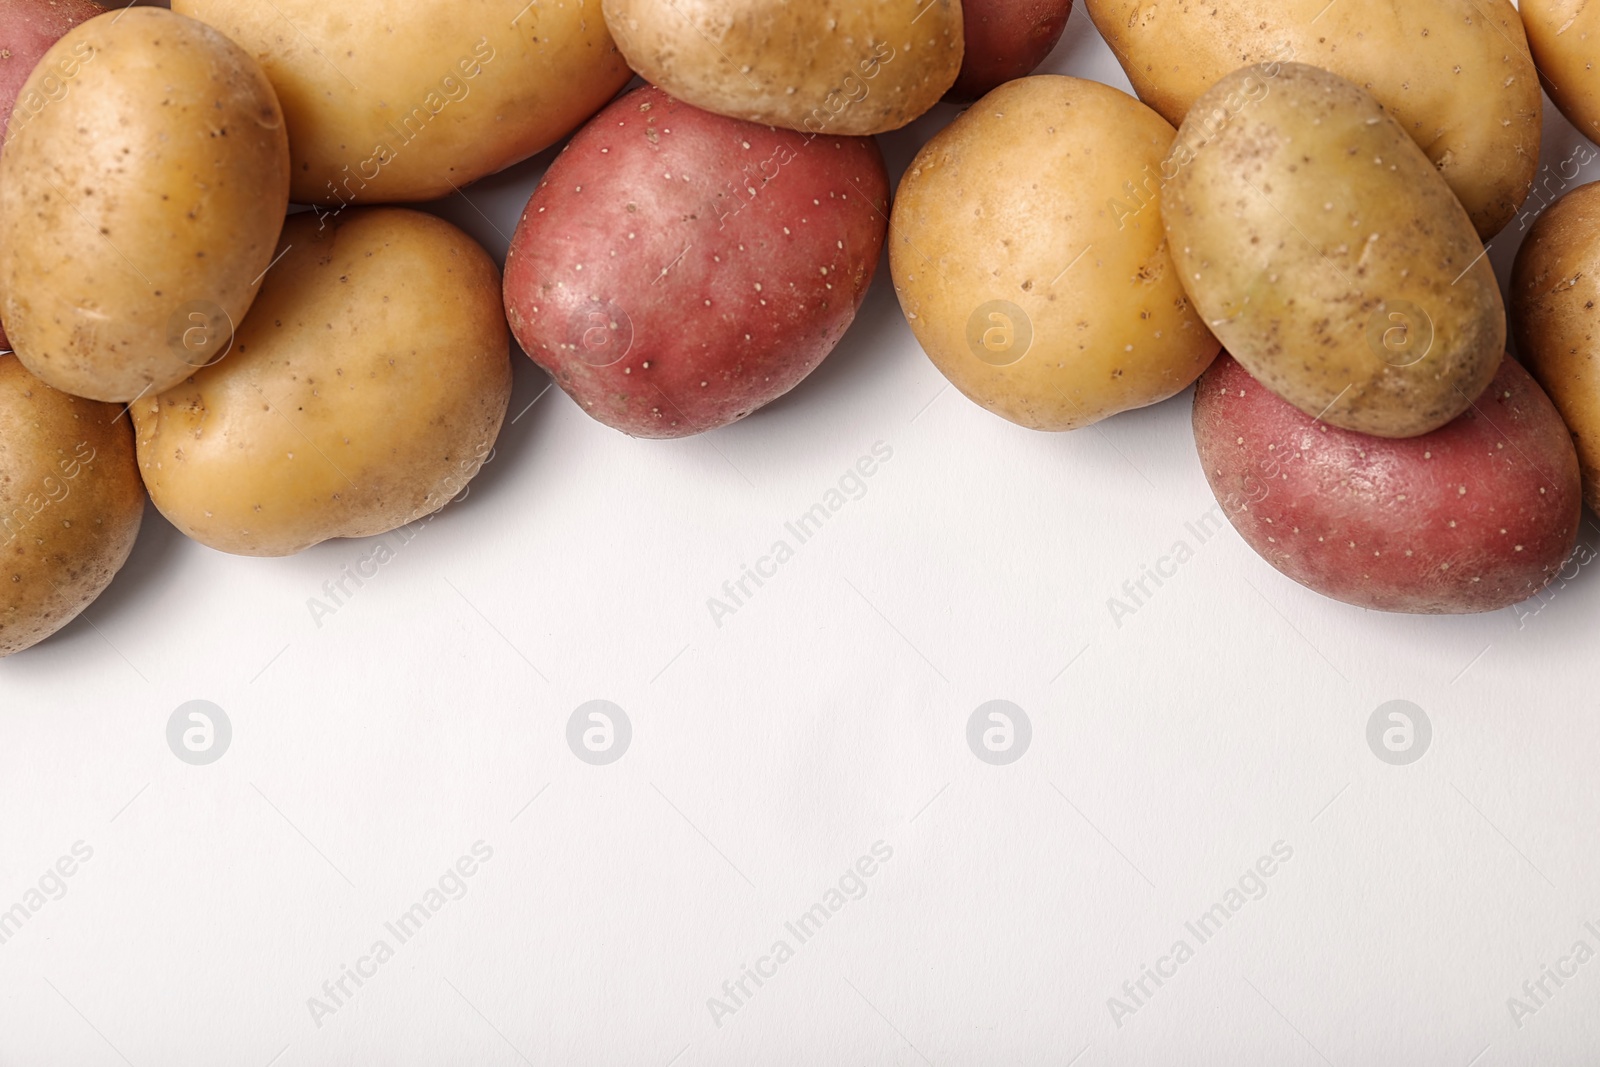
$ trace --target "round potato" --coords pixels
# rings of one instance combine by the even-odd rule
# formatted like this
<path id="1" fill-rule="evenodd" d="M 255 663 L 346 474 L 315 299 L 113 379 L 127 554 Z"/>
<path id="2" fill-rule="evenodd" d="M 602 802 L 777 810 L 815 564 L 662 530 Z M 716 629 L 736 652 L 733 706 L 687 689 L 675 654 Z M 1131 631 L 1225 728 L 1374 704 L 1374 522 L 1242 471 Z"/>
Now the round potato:
<path id="1" fill-rule="evenodd" d="M 1483 240 L 1497 233 L 1514 217 L 1529 192 L 1539 161 L 1543 111 L 1538 79 L 1517 10 L 1509 0 L 1289 0 L 1230 0 L 1226 4 L 1169 0 L 1086 0 L 1089 14 L 1112 47 L 1139 96 L 1174 124 L 1181 124 L 1197 98 L 1228 73 L 1247 64 L 1298 61 L 1332 71 L 1370 92 L 1413 138 L 1464 205 Z"/>
<path id="2" fill-rule="evenodd" d="M 1537 220 L 1518 252 L 1511 279 L 1511 324 L 1521 358 L 1548 394 L 1569 427 L 1583 471 L 1586 501 L 1600 512 L 1600 346 L 1595 341 L 1600 322 L 1600 184 L 1588 184 L 1562 197 Z"/>
<path id="3" fill-rule="evenodd" d="M 232 329 L 249 308 L 272 256 L 287 205 L 289 161 L 282 114 L 270 85 L 253 58 L 213 28 L 163 9 L 139 7 L 95 17 L 68 32 L 47 52 L 22 89 L 0 160 L 0 311 L 18 355 L 31 371 L 58 389 L 95 400 L 120 401 L 163 390 L 225 349 Z"/>
<path id="4" fill-rule="evenodd" d="M 293 201 L 318 205 L 377 204 L 431 200 L 522 160 L 559 141 L 607 102 L 632 76 L 608 34 L 598 0 L 529 3 L 525 0 L 370 0 L 354 6 L 315 0 L 174 0 L 172 8 L 213 24 L 259 57 L 281 100 L 287 118 L 293 164 Z"/>
<path id="5" fill-rule="evenodd" d="M 1345 428 L 1385 437 L 1409 437 L 1435 430 L 1464 411 L 1493 377 L 1507 340 L 1504 308 L 1496 278 L 1466 212 L 1419 148 L 1368 93 L 1331 73 L 1297 63 L 1271 68 L 1248 67 L 1230 74 L 1200 98 L 1186 119 L 1161 174 L 1162 214 L 1182 280 L 1203 318 L 1229 351 L 1261 382 L 1306 413 Z"/>
<path id="6" fill-rule="evenodd" d="M 141 525 L 145 496 L 137 473 L 132 432 L 119 406 L 77 398 L 51 388 L 27 372 L 16 357 L 0 355 L 0 562 L 0 658 L 33 646 L 65 626 L 99 596 L 127 560 Z"/>
<path id="7" fill-rule="evenodd" d="M 165 393 L 134 403 L 139 465 L 154 503 L 184 534 L 221 551 L 254 556 L 286 556 L 333 537 L 379 535 L 437 510 L 464 488 L 485 460 L 506 413 L 511 385 L 509 338 L 500 305 L 498 271 L 484 250 L 458 229 L 433 216 L 402 209 L 357 209 L 326 222 L 305 213 L 291 217 L 283 232 L 284 249 L 227 356 Z"/>
<path id="8" fill-rule="evenodd" d="M 714 113 L 814 134 L 865 136 L 900 128 L 929 110 L 953 85 L 963 60 L 963 20 L 960 0 L 809 0 L 673 0 L 602 0 L 607 24 L 631 67 L 676 98 Z"/>
<path id="9" fill-rule="evenodd" d="M 1216 356 L 1219 345 L 1191 308 L 1168 251 L 1159 204 L 1151 193 L 1139 194 L 1131 181 L 1156 172 L 1175 135 L 1171 125 L 1133 97 L 1097 82 L 1057 76 L 1036 76 L 1008 83 L 983 98 L 925 145 L 901 180 L 890 226 L 890 259 L 897 294 L 916 338 L 941 372 L 969 398 L 1013 422 L 1039 430 L 1068 430 L 1165 399 L 1186 388 Z"/>
<path id="10" fill-rule="evenodd" d="M 806 136 L 704 112 L 649 86 L 619 99 L 576 136 L 549 169 L 524 211 L 507 256 L 505 310 L 521 347 L 593 418 L 636 437 L 680 438 L 732 423 L 789 391 L 813 370 L 841 339 L 862 303 L 881 255 L 890 187 L 882 156 L 872 139 Z"/>
<path id="11" fill-rule="evenodd" d="M 1406 440 L 1380 439 L 1327 426 L 1280 400 L 1225 354 L 1201 379 L 1195 393 L 1194 428 L 1199 458 L 1221 509 L 1247 543 L 1281 573 L 1325 596 L 1369 609 L 1429 615 L 1495 611 L 1534 596 L 1555 577 L 1574 549 L 1582 509 L 1577 458 L 1557 411 L 1524 369 L 1505 358 L 1491 386 L 1469 411 L 1438 431 Z"/>
<path id="12" fill-rule="evenodd" d="M 1005 82 L 1028 76 L 1045 60 L 1060 39 L 1072 10 L 1072 0 L 962 0 L 964 36 L 964 55 L 958 77 L 948 97 L 955 101 L 974 101 Z"/>
<path id="13" fill-rule="evenodd" d="M 1596 69 L 1595 56 L 1600 47 L 1600 9 L 1586 0 L 1520 0 L 1519 9 L 1533 59 L 1542 75 L 1542 81 L 1552 100 L 1567 119 L 1590 140 L 1600 142 L 1600 69 Z"/>

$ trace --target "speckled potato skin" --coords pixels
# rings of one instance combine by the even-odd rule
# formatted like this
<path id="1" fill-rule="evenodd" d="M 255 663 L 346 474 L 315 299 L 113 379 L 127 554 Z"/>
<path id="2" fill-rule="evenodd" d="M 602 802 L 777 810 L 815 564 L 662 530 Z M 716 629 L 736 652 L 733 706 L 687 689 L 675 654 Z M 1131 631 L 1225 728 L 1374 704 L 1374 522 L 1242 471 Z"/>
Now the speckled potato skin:
<path id="1" fill-rule="evenodd" d="M 1141 210 L 1124 185 L 1158 168 L 1175 135 L 1171 125 L 1131 96 L 1096 82 L 1060 76 L 1035 76 L 1008 83 L 986 96 L 927 143 L 907 170 L 897 193 L 890 231 L 890 259 L 897 295 L 916 338 L 940 371 L 970 399 L 1014 423 L 1040 430 L 1071 430 L 1168 398 L 1188 387 L 1214 358 L 1220 346 L 1192 309 L 1167 248 L 1159 204 L 1148 195 Z M 990 324 L 1006 330 L 996 358 L 972 343 L 975 315 L 981 343 Z M 984 311 L 1002 300 L 1021 310 L 1021 321 L 1008 309 Z M 1024 347 L 1022 329 L 1031 329 L 1031 345 Z"/>
<path id="2" fill-rule="evenodd" d="M 1278 399 L 1225 353 L 1197 384 L 1193 419 L 1197 448 L 1206 477 L 1224 512 L 1247 543 L 1281 573 L 1319 593 L 1362 608 L 1420 614 L 1457 614 L 1498 610 L 1533 596 L 1554 578 L 1575 547 L 1582 506 L 1577 458 L 1556 409 L 1524 369 L 1506 357 L 1490 387 L 1469 411 L 1432 434 L 1404 440 L 1381 439 L 1327 426 Z"/>
<path id="3" fill-rule="evenodd" d="M 953 101 L 974 101 L 1004 83 L 1030 75 L 1047 57 L 1060 39 L 1072 10 L 1072 0 L 962 0 L 964 36 L 964 56 L 958 77 L 947 97 Z"/>
<path id="4" fill-rule="evenodd" d="M 354 209 L 322 222 L 309 213 L 291 217 L 283 232 L 284 257 L 274 266 L 230 353 L 165 393 L 133 404 L 140 469 L 156 507 L 186 535 L 217 550 L 249 556 L 287 556 L 327 539 L 378 535 L 432 513 L 461 492 L 485 461 L 506 413 L 511 385 L 509 339 L 499 301 L 499 273 L 489 256 L 464 233 L 434 216 L 403 209 Z"/>
<path id="5" fill-rule="evenodd" d="M 632 69 L 676 98 L 714 113 L 814 134 L 865 136 L 901 128 L 930 109 L 954 83 L 964 58 L 961 0 L 618 0 L 602 0 L 607 23 Z"/>
<path id="6" fill-rule="evenodd" d="M 1199 313 L 1227 350 L 1261 382 L 1302 410 L 1337 426 L 1383 437 L 1409 437 L 1435 430 L 1463 412 L 1492 378 L 1505 349 L 1506 327 L 1501 291 L 1466 212 L 1417 147 L 1368 93 L 1328 72 L 1298 64 L 1284 64 L 1270 80 L 1254 67 L 1234 72 L 1201 97 L 1181 128 L 1170 161 L 1175 176 L 1161 188 L 1162 213 L 1178 270 Z M 1204 123 L 1215 110 L 1233 115 L 1208 141 Z"/>
<path id="7" fill-rule="evenodd" d="M 141 526 L 145 497 L 135 461 L 132 431 L 119 406 L 77 398 L 50 388 L 27 372 L 15 355 L 0 356 L 0 658 L 28 648 L 60 630 L 101 594 L 127 560 Z"/>
<path id="8" fill-rule="evenodd" d="M 1113 48 L 1139 96 L 1176 125 L 1181 124 L 1194 101 L 1227 73 L 1248 64 L 1294 60 L 1331 71 L 1368 90 L 1416 141 L 1464 205 L 1483 240 L 1495 235 L 1514 217 L 1530 191 L 1540 156 L 1542 105 L 1537 76 L 1518 12 L 1509 0 L 1230 0 L 1224 3 L 1189 0 L 1085 0 L 1089 14 Z"/>
<path id="9" fill-rule="evenodd" d="M 559 141 L 610 100 L 632 75 L 607 31 L 598 0 L 376 0 L 355 4 L 310 0 L 174 0 L 173 8 L 216 26 L 257 55 L 280 96 L 287 119 L 294 168 L 292 198 L 296 203 L 371 205 L 432 200 L 520 161 Z"/>
<path id="10" fill-rule="evenodd" d="M 1552 400 L 1570 430 L 1582 468 L 1586 502 L 1600 512 L 1600 184 L 1588 184 L 1569 192 L 1541 215 L 1520 248 L 1512 274 L 1510 290 L 1511 324 L 1521 359 Z"/>
<path id="11" fill-rule="evenodd" d="M 1530 49 L 1545 89 L 1562 114 L 1590 140 L 1600 142 L 1600 70 L 1595 62 L 1600 53 L 1600 7 L 1587 0 L 1520 0 L 1519 9 Z"/>
<path id="12" fill-rule="evenodd" d="M 815 137 L 726 118 L 684 104 L 651 86 L 617 100 L 574 138 L 548 171 L 524 211 L 507 256 L 505 310 L 520 345 L 591 417 L 635 437 L 678 438 L 731 424 L 789 391 L 815 368 L 848 330 L 871 282 L 884 242 L 889 190 L 884 161 L 874 141 L 862 138 Z"/>
<path id="13" fill-rule="evenodd" d="M 226 346 L 231 326 L 244 318 L 271 258 L 287 205 L 289 160 L 282 113 L 264 74 L 252 58 L 215 29 L 167 10 L 140 7 L 98 16 L 69 31 L 46 53 L 23 88 L 0 160 L 0 311 L 17 353 L 29 370 L 58 389 L 93 399 L 125 402 L 178 382 Z M 20 107 L 36 92 L 54 99 L 29 116 Z"/>

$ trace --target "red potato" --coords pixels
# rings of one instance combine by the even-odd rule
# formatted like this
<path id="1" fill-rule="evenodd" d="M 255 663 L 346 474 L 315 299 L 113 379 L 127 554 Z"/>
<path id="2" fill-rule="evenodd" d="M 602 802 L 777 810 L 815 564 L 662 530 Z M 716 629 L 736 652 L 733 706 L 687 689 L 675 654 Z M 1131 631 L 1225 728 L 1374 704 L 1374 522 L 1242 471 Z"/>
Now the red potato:
<path id="1" fill-rule="evenodd" d="M 1329 426 L 1278 398 L 1224 353 L 1195 388 L 1194 425 L 1197 447 L 1207 480 L 1233 525 L 1252 548 L 1285 575 L 1325 596 L 1370 609 L 1423 614 L 1456 614 L 1497 610 L 1530 598 L 1553 580 L 1574 547 L 1582 507 L 1578 460 L 1570 437 L 1554 406 L 1526 371 L 1508 356 L 1489 387 L 1468 411 L 1434 432 L 1407 439 L 1378 438 Z"/>
<path id="2" fill-rule="evenodd" d="M 947 98 L 958 101 L 974 101 L 1004 83 L 1030 75 L 1047 57 L 1061 38 L 1072 10 L 1072 0 L 962 0 L 965 48 L 959 75 Z"/>
<path id="3" fill-rule="evenodd" d="M 887 229 L 888 178 L 881 154 L 871 138 L 812 136 L 718 116 L 679 102 L 654 87 L 644 87 L 615 101 L 574 137 L 550 168 L 526 207 L 508 252 L 504 290 L 508 320 L 521 347 L 595 419 L 636 437 L 677 438 L 728 425 L 791 390 L 833 349 L 852 321 L 873 278 Z"/>

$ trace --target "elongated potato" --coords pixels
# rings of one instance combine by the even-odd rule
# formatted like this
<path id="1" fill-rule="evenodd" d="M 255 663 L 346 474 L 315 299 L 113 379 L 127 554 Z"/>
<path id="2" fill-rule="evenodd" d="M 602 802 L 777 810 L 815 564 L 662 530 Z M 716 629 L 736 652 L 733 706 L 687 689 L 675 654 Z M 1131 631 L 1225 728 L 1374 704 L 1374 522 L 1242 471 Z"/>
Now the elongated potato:
<path id="1" fill-rule="evenodd" d="M 0 287 L 6 331 L 28 369 L 58 389 L 93 399 L 121 402 L 168 387 L 225 350 L 233 327 L 245 316 L 271 258 L 288 203 L 289 158 L 282 111 L 257 62 L 215 29 L 164 9 L 139 7 L 91 18 L 64 35 L 44 56 L 22 89 L 21 99 L 46 98 L 36 112 L 14 111 L 0 165 Z"/>
<path id="2" fill-rule="evenodd" d="M 323 0 L 174 0 L 173 8 L 214 25 L 257 55 L 281 98 L 287 119 L 294 167 L 292 197 L 298 203 L 368 205 L 434 199 L 528 157 L 560 140 L 606 103 L 632 76 L 609 36 L 597 0 L 366 0 L 356 5 Z"/>
<path id="3" fill-rule="evenodd" d="M 1498 283 L 1465 211 L 1416 145 L 1368 93 L 1325 70 L 1284 63 L 1270 79 L 1257 67 L 1237 70 L 1200 98 L 1186 119 L 1160 177 L 1162 214 L 1181 277 L 1200 314 L 1226 347 L 1260 382 L 1303 411 L 1337 426 L 1383 437 L 1412 437 L 1440 427 L 1467 409 L 1492 378 L 1505 350 L 1506 322 Z"/>
<path id="4" fill-rule="evenodd" d="M 1542 113 L 1538 79 L 1516 9 L 1509 0 L 1233 0 L 1223 3 L 1190 0 L 1087 0 L 1088 13 L 1112 46 L 1140 97 L 1177 126 L 1200 95 L 1231 71 L 1251 63 L 1297 61 L 1327 69 L 1366 89 L 1411 135 L 1462 202 L 1483 239 L 1498 233 L 1514 216 L 1528 194 L 1538 166 Z"/>
<path id="5" fill-rule="evenodd" d="M 1533 58 L 1539 69 L 1545 89 L 1562 114 L 1590 140 L 1600 142 L 1600 72 L 1595 61 L 1600 51 L 1600 7 L 1586 0 L 1520 0 L 1519 10 Z"/>

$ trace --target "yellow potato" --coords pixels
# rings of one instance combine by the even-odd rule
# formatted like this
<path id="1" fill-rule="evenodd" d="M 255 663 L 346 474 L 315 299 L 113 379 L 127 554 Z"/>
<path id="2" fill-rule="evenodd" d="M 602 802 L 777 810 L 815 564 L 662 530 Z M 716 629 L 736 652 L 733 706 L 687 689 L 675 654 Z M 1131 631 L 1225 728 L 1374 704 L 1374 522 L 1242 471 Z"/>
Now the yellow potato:
<path id="1" fill-rule="evenodd" d="M 1180 124 L 1197 98 L 1225 75 L 1248 64 L 1295 61 L 1325 68 L 1368 90 L 1417 142 L 1466 208 L 1482 238 L 1497 234 L 1515 215 L 1528 194 L 1538 166 L 1542 116 L 1540 89 L 1518 12 L 1509 0 L 1233 0 L 1223 3 L 1182 0 L 1087 0 L 1088 13 L 1112 46 L 1139 96 L 1174 124 Z"/>
<path id="2" fill-rule="evenodd" d="M 1334 74 L 1301 63 L 1236 70 L 1198 100 L 1181 128 L 1163 174 L 1173 175 L 1161 188 L 1161 204 L 1175 262 L 1198 311 L 1229 352 L 1262 384 L 1306 413 L 1339 427 L 1384 437 L 1412 437 L 1438 428 L 1464 411 L 1492 379 L 1504 353 L 1506 323 L 1498 284 L 1467 214 L 1415 143 L 1370 94 Z"/>
<path id="3" fill-rule="evenodd" d="M 27 372 L 15 356 L 0 356 L 0 658 L 24 650 L 60 630 L 100 595 L 128 558 L 141 524 L 145 497 L 136 466 L 132 431 L 119 406 L 82 399 L 54 390 Z"/>
<path id="4" fill-rule="evenodd" d="M 1167 248 L 1157 202 L 1132 196 L 1130 181 L 1158 168 L 1175 132 L 1160 116 L 1129 95 L 1096 82 L 1056 76 L 1037 76 L 1010 82 L 988 94 L 925 145 L 902 180 L 892 213 L 889 242 L 895 288 L 915 336 L 941 372 L 969 398 L 1013 422 L 1039 430 L 1069 430 L 1170 397 L 1188 386 L 1212 361 L 1220 348 L 1190 306 Z"/>
<path id="5" fill-rule="evenodd" d="M 814 134 L 869 135 L 898 129 L 930 109 L 955 82 L 963 59 L 963 21 L 960 0 L 603 0 L 605 16 L 618 45 L 633 69 L 677 99 L 715 113 Z"/>
<path id="6" fill-rule="evenodd" d="M 605 104 L 632 76 L 607 31 L 598 0 L 370 0 L 355 4 L 310 0 L 174 0 L 172 8 L 213 24 L 260 58 L 287 114 L 293 162 L 293 199 L 300 203 L 332 205 L 410 202 L 434 199 L 531 156 L 566 136 Z"/>
<path id="7" fill-rule="evenodd" d="M 486 253 L 465 234 L 433 215 L 393 208 L 352 210 L 324 223 L 308 213 L 292 216 L 283 231 L 284 256 L 272 269 L 229 354 L 166 393 L 133 404 L 140 468 L 155 505 L 185 534 L 220 551 L 257 556 L 289 555 L 332 537 L 364 537 L 389 531 L 437 510 L 464 488 L 485 460 L 505 415 L 511 387 L 509 334 L 502 306 L 499 272 Z"/>
<path id="8" fill-rule="evenodd" d="M 1543 83 L 1552 100 L 1567 119 L 1592 141 L 1600 141 L 1600 72 L 1595 61 L 1600 51 L 1600 7 L 1586 0 L 1520 0 L 1519 9 L 1533 58 L 1543 76 Z"/>
<path id="9" fill-rule="evenodd" d="M 287 205 L 289 160 L 282 112 L 261 69 L 251 57 L 213 28 L 163 9 L 142 7 L 95 17 L 69 31 L 48 51 L 20 93 L 0 163 L 0 290 L 7 333 L 27 369 L 58 389 L 97 400 L 125 401 L 172 385 L 225 348 L 233 325 L 244 318 L 270 260 Z"/>

